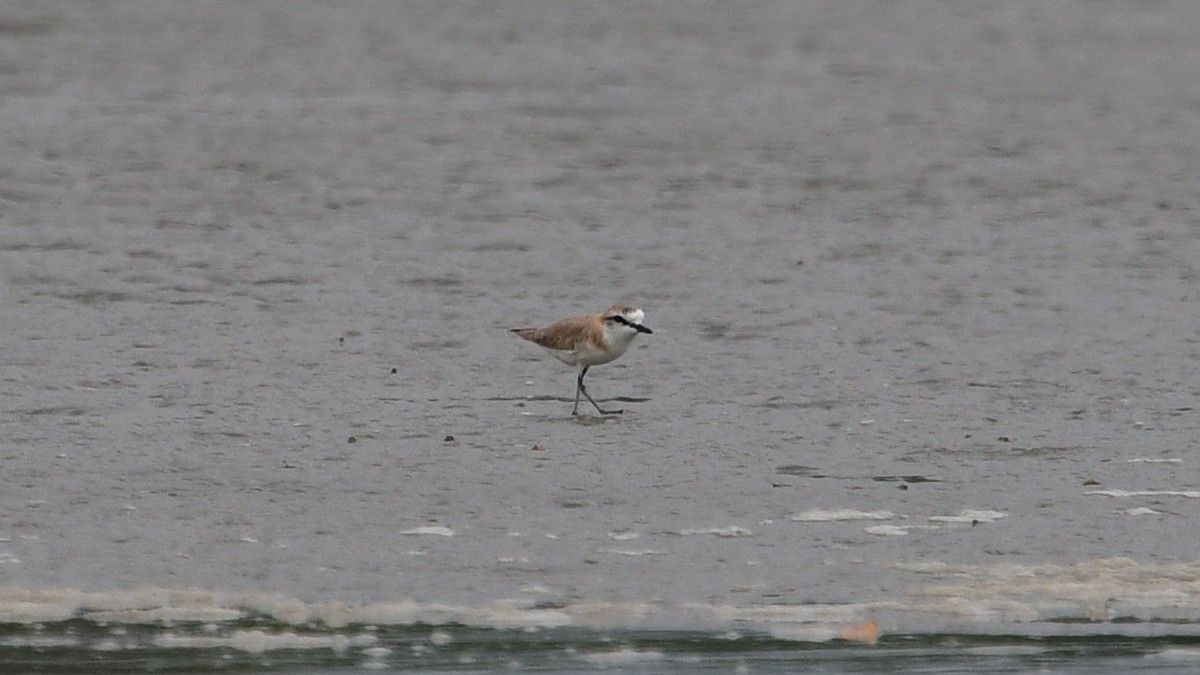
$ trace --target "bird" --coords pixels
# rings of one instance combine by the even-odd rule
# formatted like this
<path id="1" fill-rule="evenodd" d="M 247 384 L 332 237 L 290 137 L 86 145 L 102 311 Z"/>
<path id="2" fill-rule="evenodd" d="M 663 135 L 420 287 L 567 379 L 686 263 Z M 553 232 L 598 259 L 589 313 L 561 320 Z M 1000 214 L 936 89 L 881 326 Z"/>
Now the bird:
<path id="1" fill-rule="evenodd" d="M 570 317 L 544 328 L 515 328 L 511 332 L 546 349 L 559 360 L 568 365 L 578 367 L 574 405 L 571 415 L 578 415 L 580 394 L 587 398 L 601 415 L 622 414 L 624 409 L 606 410 L 601 408 L 586 390 L 584 378 L 590 367 L 611 362 L 621 356 L 639 333 L 653 334 L 652 330 L 643 324 L 644 312 L 640 309 L 618 304 L 602 312 Z"/>

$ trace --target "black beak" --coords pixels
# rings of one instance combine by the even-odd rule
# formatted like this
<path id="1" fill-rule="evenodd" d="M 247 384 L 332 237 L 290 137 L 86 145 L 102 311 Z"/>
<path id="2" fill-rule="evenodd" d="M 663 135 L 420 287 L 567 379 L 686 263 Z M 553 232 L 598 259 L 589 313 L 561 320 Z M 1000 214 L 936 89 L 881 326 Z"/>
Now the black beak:
<path id="1" fill-rule="evenodd" d="M 653 331 L 649 328 L 640 324 L 635 324 L 619 314 L 605 317 L 605 320 L 610 320 L 615 322 L 632 328 L 639 332 L 649 334 L 653 334 Z"/>

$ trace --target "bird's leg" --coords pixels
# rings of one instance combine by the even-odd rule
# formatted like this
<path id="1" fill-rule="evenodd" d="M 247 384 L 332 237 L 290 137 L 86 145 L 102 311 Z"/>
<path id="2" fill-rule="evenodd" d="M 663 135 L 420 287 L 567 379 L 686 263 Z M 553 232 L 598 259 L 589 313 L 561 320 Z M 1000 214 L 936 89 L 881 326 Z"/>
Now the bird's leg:
<path id="1" fill-rule="evenodd" d="M 583 379 L 588 369 L 588 366 L 583 366 L 577 379 L 577 388 L 575 404 L 575 408 L 572 412 L 573 415 L 577 414 L 578 401 L 580 391 L 597 410 L 601 415 L 616 414 L 622 414 L 624 409 L 609 410 L 605 410 L 600 407 L 590 395 L 587 391 L 586 387 L 583 383 Z"/>
<path id="2" fill-rule="evenodd" d="M 583 377 L 587 370 L 587 366 L 585 366 L 581 369 L 577 379 L 577 387 L 575 395 L 574 406 L 571 413 L 574 416 L 578 415 L 578 408 L 580 393 L 583 389 L 583 385 L 582 383 Z"/>

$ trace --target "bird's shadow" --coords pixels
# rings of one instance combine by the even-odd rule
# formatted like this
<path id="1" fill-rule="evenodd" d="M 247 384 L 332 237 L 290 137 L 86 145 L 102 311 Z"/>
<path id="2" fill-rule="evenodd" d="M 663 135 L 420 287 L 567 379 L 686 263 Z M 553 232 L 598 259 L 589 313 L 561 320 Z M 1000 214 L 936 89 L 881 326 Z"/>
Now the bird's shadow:
<path id="1" fill-rule="evenodd" d="M 494 401 L 523 402 L 534 401 L 553 401 L 569 403 L 574 403 L 574 397 L 567 397 L 548 395 L 530 395 L 528 396 L 504 396 L 490 397 L 485 400 Z M 644 397 L 617 396 L 608 398 L 596 398 L 597 402 L 603 402 L 608 401 L 628 403 L 644 403 L 653 399 Z"/>

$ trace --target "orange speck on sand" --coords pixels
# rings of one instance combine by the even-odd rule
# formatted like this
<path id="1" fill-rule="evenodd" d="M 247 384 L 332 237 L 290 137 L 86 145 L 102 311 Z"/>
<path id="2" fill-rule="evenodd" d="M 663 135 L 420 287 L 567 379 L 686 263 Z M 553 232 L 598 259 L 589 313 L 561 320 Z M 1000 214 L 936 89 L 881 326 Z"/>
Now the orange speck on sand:
<path id="1" fill-rule="evenodd" d="M 875 645 L 879 637 L 879 628 L 875 619 L 868 622 L 847 627 L 842 629 L 839 633 L 840 638 L 850 641 L 859 642 L 868 645 Z"/>

